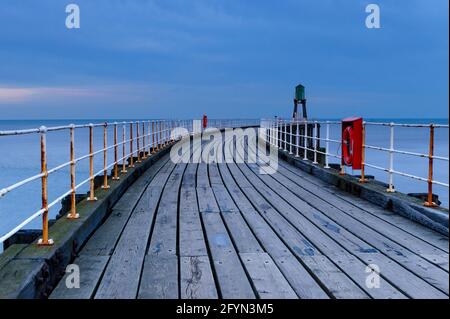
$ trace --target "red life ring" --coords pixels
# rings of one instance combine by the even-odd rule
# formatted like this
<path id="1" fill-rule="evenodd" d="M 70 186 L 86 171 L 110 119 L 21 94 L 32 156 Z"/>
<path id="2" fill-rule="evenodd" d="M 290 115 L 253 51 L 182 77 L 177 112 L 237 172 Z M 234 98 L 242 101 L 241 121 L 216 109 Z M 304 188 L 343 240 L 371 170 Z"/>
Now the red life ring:
<path id="1" fill-rule="evenodd" d="M 342 140 L 343 146 L 342 151 L 343 149 L 343 155 L 342 153 L 344 163 L 347 165 L 352 165 L 353 161 L 353 142 L 354 144 L 353 128 L 349 125 L 343 132 Z"/>

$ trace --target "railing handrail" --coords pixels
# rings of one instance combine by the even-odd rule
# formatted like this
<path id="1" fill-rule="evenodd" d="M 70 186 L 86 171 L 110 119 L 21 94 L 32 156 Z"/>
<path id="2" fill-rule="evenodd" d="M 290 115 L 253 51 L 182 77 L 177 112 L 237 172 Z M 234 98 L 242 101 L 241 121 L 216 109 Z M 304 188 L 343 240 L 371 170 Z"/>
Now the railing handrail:
<path id="1" fill-rule="evenodd" d="M 389 176 L 388 187 L 387 191 L 394 192 L 393 183 L 393 174 L 399 175 L 428 183 L 428 195 L 426 204 L 430 206 L 435 206 L 432 202 L 432 185 L 435 184 L 449 188 L 449 184 L 445 182 L 439 181 L 433 179 L 433 160 L 449 161 L 449 157 L 434 155 L 434 128 L 448 129 L 450 125 L 444 124 L 415 124 L 387 122 L 377 122 L 363 121 L 363 155 L 365 149 L 371 149 L 389 153 L 390 166 L 387 168 L 367 163 L 364 155 L 361 162 L 362 169 L 360 182 L 365 182 L 364 173 L 364 166 L 387 172 Z M 292 119 L 294 118 L 285 119 L 278 117 L 274 119 L 264 119 L 262 122 L 268 131 L 265 135 L 269 142 L 278 147 L 282 148 L 292 154 L 292 147 L 296 148 L 296 156 L 299 156 L 299 149 L 303 149 L 304 153 L 304 160 L 307 160 L 306 152 L 310 151 L 314 152 L 314 164 L 317 164 L 317 154 L 321 154 L 325 155 L 325 168 L 329 168 L 328 159 L 329 156 L 335 157 L 341 159 L 341 174 L 345 174 L 345 165 L 342 164 L 342 155 L 331 154 L 329 150 L 329 142 L 342 144 L 342 138 L 339 140 L 330 138 L 330 133 L 329 126 L 333 124 L 342 125 L 340 121 Z M 427 154 L 396 149 L 394 146 L 394 127 L 421 128 L 428 128 L 430 132 L 429 153 Z M 428 178 L 426 178 L 393 169 L 393 154 L 400 154 L 417 157 L 425 158 L 429 159 Z M 365 129 L 366 125 L 374 125 L 390 127 L 390 147 L 386 147 L 367 145 L 365 142 Z M 303 134 L 299 134 L 299 128 L 294 135 L 292 129 L 287 132 L 287 126 L 292 126 L 309 125 L 313 125 L 313 132 L 310 137 L 307 131 Z M 319 137 L 318 124 L 326 124 L 326 138 Z M 317 141 L 326 141 L 326 146 L 324 152 L 318 149 L 317 145 Z M 313 148 L 309 147 L 306 142 L 308 139 L 314 142 Z M 304 141 L 303 146 L 300 145 L 300 139 Z M 292 141 L 295 135 L 295 145 Z"/>
<path id="2" fill-rule="evenodd" d="M 90 183 L 89 195 L 88 200 L 95 200 L 94 178 L 103 174 L 104 179 L 102 188 L 108 189 L 108 170 L 114 167 L 111 179 L 118 179 L 118 167 L 121 162 L 122 168 L 121 173 L 126 173 L 126 159 L 131 159 L 127 167 L 135 167 L 133 158 L 137 153 L 137 161 L 144 159 L 152 153 L 167 146 L 169 142 L 181 137 L 181 135 L 173 136 L 174 132 L 172 129 L 181 127 L 186 129 L 186 134 L 192 134 L 194 130 L 193 119 L 150 119 L 146 120 L 134 120 L 79 124 L 72 124 L 48 127 L 42 126 L 38 128 L 29 129 L 0 131 L 0 136 L 13 136 L 29 134 L 41 134 L 41 172 L 0 189 L 0 199 L 12 191 L 38 179 L 42 179 L 42 207 L 34 212 L 7 233 L 0 236 L 0 243 L 2 243 L 39 216 L 44 215 L 43 222 L 43 235 L 40 243 L 44 245 L 52 244 L 52 240 L 48 238 L 48 211 L 66 197 L 71 195 L 71 209 L 68 218 L 72 219 L 79 218 L 75 206 L 75 192 L 83 185 Z M 46 155 L 46 133 L 65 130 L 70 130 L 71 159 L 47 170 Z M 71 188 L 49 203 L 47 192 L 47 178 L 54 173 L 68 167 L 71 169 Z M 74 130 L 89 128 L 90 153 L 74 158 Z M 220 126 L 217 128 L 253 125 L 259 123 L 258 119 L 209 119 L 210 126 Z M 89 177 L 78 183 L 75 182 L 75 165 L 79 162 L 86 159 L 90 161 Z M 103 147 L 97 150 L 93 150 L 93 128 L 103 127 Z M 103 153 L 103 168 L 95 172 L 93 160 L 95 156 Z M 110 126 L 114 128 L 114 141 L 112 145 L 107 144 L 107 130 Z M 114 149 L 114 161 L 109 164 L 107 160 L 107 151 Z M 118 141 L 118 127 L 122 127 L 122 141 Z M 119 159 L 118 147 L 122 145 L 122 155 Z M 126 152 L 126 145 L 129 145 L 129 153 Z M 136 149 L 132 148 L 136 141 Z M 136 135 L 132 134 L 136 128 Z"/>

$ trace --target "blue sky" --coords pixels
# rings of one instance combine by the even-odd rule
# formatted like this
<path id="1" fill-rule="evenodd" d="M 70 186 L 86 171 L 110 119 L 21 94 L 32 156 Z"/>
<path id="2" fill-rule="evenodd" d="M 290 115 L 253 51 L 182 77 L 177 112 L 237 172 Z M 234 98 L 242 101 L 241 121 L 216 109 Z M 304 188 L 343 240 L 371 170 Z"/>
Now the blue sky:
<path id="1" fill-rule="evenodd" d="M 289 116 L 292 109 L 293 88 L 298 82 L 306 85 L 309 115 L 316 118 L 336 118 L 358 114 L 368 118 L 387 118 L 448 117 L 449 86 L 448 0 L 398 0 L 394 1 L 322 0 L 239 1 L 229 0 L 164 0 L 160 1 L 130 0 L 84 0 L 72 1 L 50 0 L 0 0 L 0 119 L 32 118 L 196 118 L 205 112 L 211 117 L 217 118 Z M 69 30 L 65 26 L 65 6 L 71 2 L 80 5 L 82 28 Z M 374 2 L 381 7 L 381 29 L 367 29 L 365 6 Z"/>

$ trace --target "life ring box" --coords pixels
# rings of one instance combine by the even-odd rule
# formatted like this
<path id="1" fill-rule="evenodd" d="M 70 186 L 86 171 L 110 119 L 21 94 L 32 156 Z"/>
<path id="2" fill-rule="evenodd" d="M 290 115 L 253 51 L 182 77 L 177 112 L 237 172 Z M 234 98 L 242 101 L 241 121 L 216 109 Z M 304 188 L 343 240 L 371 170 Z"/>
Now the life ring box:
<path id="1" fill-rule="evenodd" d="M 341 136 L 342 142 L 342 165 L 350 166 L 354 169 L 361 169 L 362 165 L 362 135 L 363 119 L 360 117 L 350 117 L 342 120 L 342 132 Z"/>

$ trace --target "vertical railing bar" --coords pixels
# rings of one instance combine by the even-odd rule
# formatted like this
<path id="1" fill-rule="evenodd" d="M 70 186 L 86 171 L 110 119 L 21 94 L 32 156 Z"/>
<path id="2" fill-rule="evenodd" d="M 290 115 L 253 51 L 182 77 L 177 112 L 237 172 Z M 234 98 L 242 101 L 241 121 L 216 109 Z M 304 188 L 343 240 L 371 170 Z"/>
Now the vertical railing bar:
<path id="1" fill-rule="evenodd" d="M 326 147 L 325 154 L 326 152 L 325 159 L 325 168 L 330 168 L 329 163 L 329 157 L 330 151 L 329 146 L 330 146 L 329 142 L 330 134 L 330 125 L 329 121 L 326 121 Z"/>
<path id="2" fill-rule="evenodd" d="M 88 201 L 96 201 L 97 199 L 95 196 L 95 192 L 94 187 L 95 189 L 94 180 L 94 155 L 93 136 L 93 132 L 94 126 L 91 122 L 91 124 L 89 124 L 89 168 L 90 180 L 90 189 L 89 194 Z"/>
<path id="3" fill-rule="evenodd" d="M 364 122 L 362 125 L 362 136 L 361 163 L 361 176 L 359 180 L 360 183 L 366 183 L 367 181 L 367 179 L 365 177 L 365 158 L 366 132 L 366 125 Z"/>
<path id="4" fill-rule="evenodd" d="M 42 216 L 42 238 L 38 240 L 38 245 L 43 246 L 48 246 L 53 244 L 53 240 L 48 238 L 48 214 L 49 210 L 48 205 L 48 195 L 47 182 L 48 178 L 47 165 L 47 156 L 46 135 L 47 129 L 44 125 L 40 129 L 40 143 L 41 165 L 41 171 L 42 175 L 41 180 L 41 202 L 43 211 Z"/>
<path id="5" fill-rule="evenodd" d="M 434 124 L 430 124 L 430 130 L 429 149 L 429 153 L 428 160 L 429 158 L 428 173 L 428 188 L 427 199 L 424 203 L 424 206 L 429 207 L 436 207 L 437 205 L 433 200 L 433 166 L 434 144 Z"/>
<path id="6" fill-rule="evenodd" d="M 388 181 L 388 187 L 387 192 L 395 192 L 395 190 L 393 184 L 393 178 L 394 158 L 394 123 L 390 122 L 390 141 L 389 158 L 389 162 Z"/>
<path id="7" fill-rule="evenodd" d="M 134 140 L 133 135 L 133 122 L 130 122 L 129 128 L 130 132 L 130 160 L 129 167 L 132 168 L 134 167 L 134 162 L 133 145 Z"/>
<path id="8" fill-rule="evenodd" d="M 122 168 L 121 173 L 127 173 L 126 166 L 126 126 L 125 122 L 123 122 L 122 129 L 122 158 Z"/>
<path id="9" fill-rule="evenodd" d="M 70 202 L 70 211 L 68 215 L 67 216 L 68 219 L 77 219 L 79 218 L 79 214 L 77 214 L 76 209 L 76 191 L 75 168 L 75 163 L 74 140 L 74 131 L 75 125 L 71 123 L 70 128 L 70 183 L 71 187 Z"/>
<path id="10" fill-rule="evenodd" d="M 114 164 L 113 175 L 112 179 L 115 180 L 119 180 L 120 178 L 118 174 L 118 164 L 119 166 L 118 159 L 118 137 L 117 126 L 117 122 L 115 122 L 114 125 L 114 148 Z"/>
<path id="11" fill-rule="evenodd" d="M 314 145 L 314 157 L 313 164 L 318 164 L 317 157 L 318 138 L 318 125 L 317 121 L 314 121 L 314 132 L 313 136 L 314 140 L 313 139 Z"/>
<path id="12" fill-rule="evenodd" d="M 108 185 L 108 181 L 107 162 L 107 146 L 108 148 L 107 141 L 107 127 L 108 125 L 105 121 L 103 128 L 103 174 L 103 182 L 102 189 L 108 189 L 111 187 Z"/>

